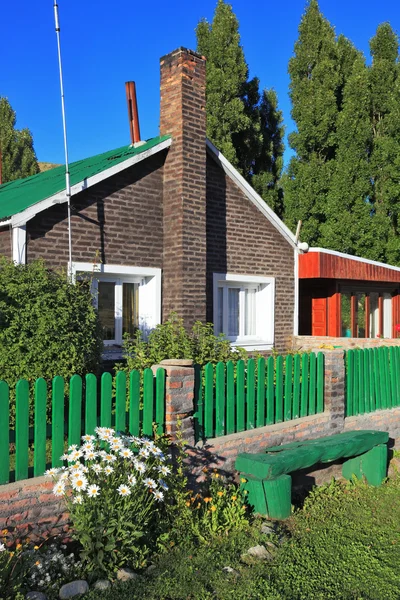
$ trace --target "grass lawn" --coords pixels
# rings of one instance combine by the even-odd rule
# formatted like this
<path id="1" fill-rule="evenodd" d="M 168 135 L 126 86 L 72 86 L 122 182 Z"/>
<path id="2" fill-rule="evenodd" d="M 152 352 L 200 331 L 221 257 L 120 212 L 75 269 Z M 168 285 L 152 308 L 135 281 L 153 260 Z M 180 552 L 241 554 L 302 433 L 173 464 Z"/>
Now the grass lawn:
<path id="1" fill-rule="evenodd" d="M 257 520 L 248 528 L 217 539 L 208 545 L 195 545 L 189 540 L 159 558 L 152 572 L 129 583 L 116 585 L 107 592 L 94 591 L 84 598 L 110 600 L 225 600 L 229 599 L 296 600 L 395 600 L 400 598 L 400 476 L 397 474 L 378 489 L 369 487 L 362 483 L 339 484 L 335 483 L 318 488 L 308 496 L 303 507 L 295 512 L 281 527 L 281 543 L 278 535 L 261 533 L 261 521 Z M 245 564 L 240 557 L 249 547 L 273 541 L 277 546 L 272 560 Z M 224 572 L 223 567 L 230 567 L 236 571 L 230 573 Z"/>

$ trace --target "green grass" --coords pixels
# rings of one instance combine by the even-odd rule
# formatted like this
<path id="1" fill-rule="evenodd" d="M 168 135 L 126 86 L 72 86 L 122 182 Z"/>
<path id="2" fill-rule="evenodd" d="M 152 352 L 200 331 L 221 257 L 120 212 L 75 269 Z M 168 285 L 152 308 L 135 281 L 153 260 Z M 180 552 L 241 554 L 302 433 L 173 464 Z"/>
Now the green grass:
<path id="1" fill-rule="evenodd" d="M 153 572 L 129 584 L 119 585 L 104 593 L 90 592 L 87 599 L 108 600 L 223 600 L 234 598 L 238 600 L 393 600 L 400 598 L 400 476 L 398 474 L 379 488 L 369 487 L 362 483 L 341 484 L 335 483 L 318 488 L 308 496 L 302 509 L 297 511 L 284 525 L 284 541 L 277 549 L 274 560 L 251 565 L 244 564 L 240 558 L 242 553 L 254 544 L 267 542 L 271 537 L 260 534 L 260 524 L 257 520 L 248 530 L 237 532 L 215 540 L 209 545 L 182 544 L 159 558 Z M 225 566 L 233 567 L 239 574 L 226 574 L 221 570 Z"/>

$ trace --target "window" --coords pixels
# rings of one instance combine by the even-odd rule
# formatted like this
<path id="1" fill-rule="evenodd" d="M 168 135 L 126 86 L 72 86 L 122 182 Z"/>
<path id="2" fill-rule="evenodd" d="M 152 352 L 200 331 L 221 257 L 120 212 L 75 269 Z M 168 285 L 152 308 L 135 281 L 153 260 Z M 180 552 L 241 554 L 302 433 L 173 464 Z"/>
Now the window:
<path id="1" fill-rule="evenodd" d="M 214 324 L 216 335 L 222 333 L 232 342 L 250 349 L 268 349 L 273 346 L 274 338 L 274 278 L 227 274 L 216 274 L 214 276 Z"/>
<path id="2" fill-rule="evenodd" d="M 344 288 L 341 288 L 341 325 L 342 336 L 362 338 L 372 338 L 379 337 L 392 338 L 392 295 L 390 292 L 376 291 L 355 291 Z"/>
<path id="3" fill-rule="evenodd" d="M 94 299 L 98 309 L 99 318 L 104 330 L 104 342 L 106 346 L 121 346 L 125 332 L 132 337 L 138 327 L 146 336 L 161 320 L 161 269 L 130 267 L 115 265 L 94 265 L 87 263 L 74 263 L 73 268 L 74 277 L 82 279 L 89 278 L 91 282 Z"/>

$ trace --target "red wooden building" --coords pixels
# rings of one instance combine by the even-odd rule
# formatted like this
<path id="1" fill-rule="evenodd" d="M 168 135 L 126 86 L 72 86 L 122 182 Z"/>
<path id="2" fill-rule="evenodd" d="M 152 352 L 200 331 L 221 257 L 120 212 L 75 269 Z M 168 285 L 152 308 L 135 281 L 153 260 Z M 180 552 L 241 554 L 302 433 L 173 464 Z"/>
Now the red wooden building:
<path id="1" fill-rule="evenodd" d="M 397 337 L 396 325 L 400 323 L 400 268 L 369 260 L 321 248 L 310 248 L 308 252 L 299 256 L 299 335 L 365 338 L 385 337 L 386 338 Z"/>

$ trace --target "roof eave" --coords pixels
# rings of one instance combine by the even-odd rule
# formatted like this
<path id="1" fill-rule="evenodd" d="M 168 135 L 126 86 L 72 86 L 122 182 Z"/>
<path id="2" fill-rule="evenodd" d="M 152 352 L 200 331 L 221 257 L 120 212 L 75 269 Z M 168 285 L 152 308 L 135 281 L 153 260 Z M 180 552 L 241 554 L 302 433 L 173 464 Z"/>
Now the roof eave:
<path id="1" fill-rule="evenodd" d="M 228 176 L 242 191 L 246 196 L 260 211 L 286 240 L 292 247 L 297 248 L 298 245 L 294 234 L 290 230 L 261 197 L 244 178 L 212 143 L 207 138 L 207 149 L 210 155 L 224 171 Z"/>
<path id="2" fill-rule="evenodd" d="M 159 152 L 168 148 L 171 144 L 172 140 L 170 138 L 163 141 L 151 148 L 131 157 L 124 161 L 91 177 L 79 182 L 71 187 L 71 197 L 76 195 L 85 190 L 103 181 L 112 176 L 121 172 Z M 19 227 L 24 225 L 38 214 L 56 204 L 61 204 L 67 202 L 66 192 L 63 190 L 41 201 L 14 215 L 10 215 L 10 219 L 12 227 Z"/>

